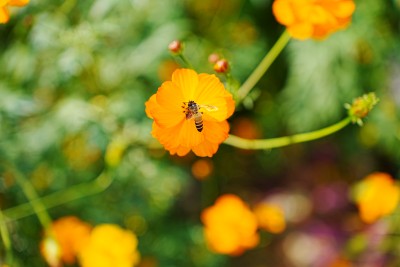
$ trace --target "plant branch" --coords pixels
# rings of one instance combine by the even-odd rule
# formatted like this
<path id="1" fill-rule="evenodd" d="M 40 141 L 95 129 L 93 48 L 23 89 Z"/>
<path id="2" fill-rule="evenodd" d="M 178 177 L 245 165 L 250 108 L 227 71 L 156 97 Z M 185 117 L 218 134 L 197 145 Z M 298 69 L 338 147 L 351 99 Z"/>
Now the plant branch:
<path id="1" fill-rule="evenodd" d="M 42 203 L 41 207 L 37 209 L 40 212 L 44 210 L 64 204 L 87 196 L 102 192 L 109 187 L 113 180 L 111 176 L 104 170 L 98 177 L 93 180 L 93 181 L 76 185 L 64 190 L 50 194 L 41 198 L 34 199 L 28 203 L 23 204 L 4 210 L 4 215 L 11 219 L 16 220 L 33 214 L 34 213 L 31 208 L 31 205 L 37 205 L 38 203 Z"/>
<path id="2" fill-rule="evenodd" d="M 339 122 L 335 124 L 325 128 L 311 132 L 282 137 L 277 138 L 265 139 L 247 139 L 232 135 L 230 135 L 224 143 L 238 148 L 245 149 L 250 149 L 254 150 L 259 149 L 269 149 L 287 146 L 291 144 L 300 143 L 318 139 L 334 133 L 340 130 L 346 126 L 351 122 L 351 117 L 347 117 Z"/>
<path id="3" fill-rule="evenodd" d="M 286 45 L 290 39 L 290 34 L 286 31 L 284 31 L 272 48 L 269 51 L 256 68 L 242 85 L 239 89 L 237 95 L 237 103 L 241 102 L 248 94 L 254 87 L 268 69 L 283 49 Z"/>

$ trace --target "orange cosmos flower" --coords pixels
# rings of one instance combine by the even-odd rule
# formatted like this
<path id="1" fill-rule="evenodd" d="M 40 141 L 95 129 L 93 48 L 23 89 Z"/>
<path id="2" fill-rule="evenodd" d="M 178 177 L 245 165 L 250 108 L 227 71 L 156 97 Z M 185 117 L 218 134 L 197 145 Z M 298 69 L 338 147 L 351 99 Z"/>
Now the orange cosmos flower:
<path id="1" fill-rule="evenodd" d="M 369 175 L 362 181 L 357 184 L 355 188 L 355 200 L 359 208 L 360 215 L 362 220 L 367 223 L 371 223 L 382 217 L 391 213 L 394 211 L 398 204 L 400 195 L 400 189 L 394 182 L 391 176 L 385 173 L 374 173 Z"/>
<path id="2" fill-rule="evenodd" d="M 238 197 L 234 195 L 227 194 L 222 196 L 217 199 L 214 205 L 204 210 L 201 215 L 201 219 L 205 226 L 205 230 L 204 231 L 206 240 L 210 249 L 218 253 L 233 255 L 237 255 L 248 249 L 255 247 L 259 241 L 259 236 L 257 232 L 257 220 L 254 214 L 250 210 L 248 206 Z"/>
<path id="3" fill-rule="evenodd" d="M 138 241 L 135 235 L 130 231 L 122 229 L 118 225 L 108 224 L 103 224 L 95 227 L 92 231 L 88 242 L 86 246 L 82 248 L 79 259 L 82 267 L 132 267 L 137 265 L 140 259 L 139 253 L 137 250 Z"/>
<path id="4" fill-rule="evenodd" d="M 273 8 L 273 12 L 278 22 L 284 25 L 293 38 L 304 40 L 304 39 L 311 38 L 321 39 L 338 30 L 345 28 L 350 23 L 351 17 L 355 9 L 355 4 L 353 0 L 275 0 L 272 7 Z"/>
<path id="5" fill-rule="evenodd" d="M 30 0 L 0 0 L 0 23 L 7 23 L 9 20 L 9 12 L 8 7 L 11 6 L 20 6 L 18 7 L 24 6 L 28 4 Z"/>
<path id="6" fill-rule="evenodd" d="M 178 69 L 173 72 L 171 81 L 164 82 L 158 90 L 146 103 L 146 115 L 154 120 L 152 135 L 172 154 L 183 156 L 192 150 L 197 156 L 210 157 L 217 152 L 219 144 L 223 142 L 228 136 L 229 126 L 226 119 L 232 115 L 234 110 L 235 105 L 231 94 L 226 90 L 221 82 L 215 75 L 203 74 L 198 74 L 194 71 L 190 69 Z"/>
<path id="7" fill-rule="evenodd" d="M 62 261 L 68 264 L 74 264 L 76 256 L 80 250 L 85 244 L 89 237 L 91 229 L 90 225 L 73 216 L 68 216 L 59 219 L 53 222 L 52 227 L 50 232 L 54 237 L 48 236 L 42 241 L 41 248 L 42 253 L 46 259 L 52 258 L 56 258 L 56 256 L 50 256 L 53 255 L 59 255 Z M 54 259 L 48 262 L 55 262 Z M 52 266 L 58 266 L 53 264 L 49 264 Z"/>

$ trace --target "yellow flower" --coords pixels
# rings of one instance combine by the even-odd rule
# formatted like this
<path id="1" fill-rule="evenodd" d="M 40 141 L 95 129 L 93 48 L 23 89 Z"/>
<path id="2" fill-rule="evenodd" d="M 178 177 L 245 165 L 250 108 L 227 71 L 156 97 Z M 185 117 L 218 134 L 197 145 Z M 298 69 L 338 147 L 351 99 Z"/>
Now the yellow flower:
<path id="1" fill-rule="evenodd" d="M 234 195 L 227 194 L 222 196 L 217 199 L 214 205 L 204 210 L 201 215 L 201 219 L 205 226 L 204 232 L 206 240 L 210 249 L 216 253 L 233 255 L 237 255 L 248 249 L 255 247 L 259 242 L 259 236 L 257 232 L 257 220 L 254 214 L 250 210 L 248 206 L 238 197 Z"/>
<path id="2" fill-rule="evenodd" d="M 90 225 L 73 216 L 68 216 L 59 219 L 53 222 L 51 229 L 51 236 L 47 236 L 42 242 L 42 253 L 46 259 L 49 258 L 49 254 L 52 255 L 59 255 L 63 262 L 70 264 L 74 264 L 76 256 L 82 247 L 87 241 L 90 234 L 91 229 Z M 57 256 L 50 256 L 54 258 Z M 59 247 L 59 249 L 55 248 Z M 59 254 L 58 249 L 60 252 Z"/>
<path id="3" fill-rule="evenodd" d="M 321 39 L 338 30 L 346 28 L 350 22 L 352 14 L 355 10 L 355 4 L 353 0 L 275 0 L 272 7 L 273 8 L 273 12 L 278 22 L 284 25 L 293 38 L 304 40 L 305 39 L 312 38 Z"/>
<path id="4" fill-rule="evenodd" d="M 125 141 L 121 138 L 116 138 L 110 142 L 107 148 L 105 155 L 105 162 L 111 167 L 115 167 L 119 165 L 122 159 L 123 154 L 126 149 L 128 145 L 126 141 Z"/>
<path id="5" fill-rule="evenodd" d="M 7 23 L 9 20 L 9 12 L 8 7 L 11 6 L 17 6 L 19 7 L 24 6 L 28 4 L 30 0 L 0 0 L 0 23 Z"/>
<path id="6" fill-rule="evenodd" d="M 254 213 L 257 218 L 259 227 L 264 229 L 272 233 L 280 233 L 285 229 L 286 225 L 284 216 L 283 211 L 281 208 L 275 205 L 266 203 L 259 203 L 254 209 Z"/>
<path id="7" fill-rule="evenodd" d="M 226 119 L 232 115 L 235 105 L 231 94 L 225 90 L 224 86 L 215 75 L 203 74 L 198 74 L 194 71 L 189 69 L 177 69 L 172 75 L 172 80 L 164 82 L 158 90 L 146 103 L 146 113 L 150 118 L 154 119 L 152 135 L 172 154 L 183 156 L 192 150 L 197 156 L 210 157 L 218 150 L 219 144 L 223 142 L 228 136 L 229 126 Z"/>
<path id="8" fill-rule="evenodd" d="M 123 229 L 116 225 L 108 224 L 98 225 L 93 229 L 87 244 L 81 251 L 79 258 L 82 267 L 131 267 L 135 265 L 139 262 L 140 256 L 137 247 L 138 241 L 136 237 L 132 232 Z"/>
<path id="9" fill-rule="evenodd" d="M 355 188 L 355 200 L 358 206 L 361 218 L 365 223 L 372 223 L 380 218 L 393 212 L 398 205 L 400 194 L 400 189 L 394 182 L 391 176 L 385 173 L 374 173 L 369 175 L 362 181 L 357 184 Z"/>

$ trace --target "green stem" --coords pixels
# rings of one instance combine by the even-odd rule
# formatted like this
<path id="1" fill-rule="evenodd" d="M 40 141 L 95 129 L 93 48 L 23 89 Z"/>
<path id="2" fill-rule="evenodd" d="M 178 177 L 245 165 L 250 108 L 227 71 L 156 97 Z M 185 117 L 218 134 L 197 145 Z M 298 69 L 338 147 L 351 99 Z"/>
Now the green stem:
<path id="1" fill-rule="evenodd" d="M 178 55 L 181 60 L 183 61 L 186 66 L 187 67 L 191 69 L 193 69 L 193 67 L 189 60 L 181 53 Z"/>
<path id="2" fill-rule="evenodd" d="M 38 199 L 33 200 L 29 203 L 22 204 L 15 207 L 10 208 L 4 211 L 4 214 L 9 218 L 15 220 L 28 216 L 33 214 L 30 204 L 35 205 L 38 203 L 42 203 L 42 207 L 38 210 L 41 211 L 64 204 L 80 198 L 99 193 L 107 189 L 112 182 L 112 177 L 104 170 L 97 178 L 90 182 L 79 184 L 68 188 L 62 191 L 53 193 Z"/>
<path id="3" fill-rule="evenodd" d="M 256 68 L 242 85 L 239 89 L 237 95 L 238 103 L 242 101 L 257 83 L 268 69 L 283 49 L 286 45 L 290 39 L 290 34 L 285 30 L 271 49 L 266 55 Z"/>
<path id="4" fill-rule="evenodd" d="M 266 139 L 255 139 L 251 140 L 231 135 L 228 138 L 224 143 L 238 148 L 245 149 L 268 149 L 287 146 L 287 145 L 315 140 L 331 134 L 336 132 L 348 125 L 351 121 L 351 117 L 347 117 L 339 122 L 335 124 L 325 128 L 318 130 L 306 133 L 299 134 L 295 135 L 276 138 Z"/>
<path id="5" fill-rule="evenodd" d="M 1 236 L 6 252 L 6 262 L 9 266 L 13 266 L 13 256 L 11 244 L 10 237 L 6 223 L 6 221 L 5 216 L 4 216 L 2 211 L 0 209 L 0 230 Z"/>
<path id="6" fill-rule="evenodd" d="M 41 202 L 39 197 L 35 189 L 28 179 L 12 165 L 8 164 L 7 166 L 14 175 L 18 183 L 22 189 L 30 204 L 37 216 L 44 229 L 48 230 L 50 228 L 52 220 L 46 210 L 46 206 Z M 7 215 L 6 212 L 5 215 Z"/>

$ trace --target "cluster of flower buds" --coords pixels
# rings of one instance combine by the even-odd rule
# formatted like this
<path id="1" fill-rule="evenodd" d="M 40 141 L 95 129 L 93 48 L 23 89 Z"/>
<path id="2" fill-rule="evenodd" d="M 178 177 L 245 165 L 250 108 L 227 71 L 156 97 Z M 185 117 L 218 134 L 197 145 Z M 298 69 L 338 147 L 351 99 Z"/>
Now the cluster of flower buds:
<path id="1" fill-rule="evenodd" d="M 229 70 L 229 64 L 227 60 L 223 58 L 220 58 L 219 54 L 213 53 L 209 55 L 208 60 L 212 65 L 213 63 L 213 69 L 218 73 L 227 73 Z"/>

